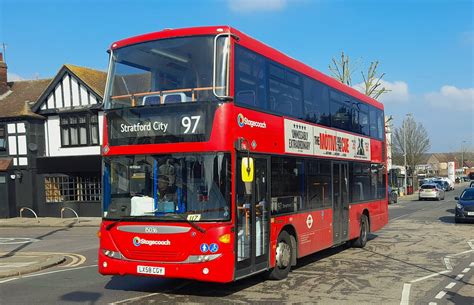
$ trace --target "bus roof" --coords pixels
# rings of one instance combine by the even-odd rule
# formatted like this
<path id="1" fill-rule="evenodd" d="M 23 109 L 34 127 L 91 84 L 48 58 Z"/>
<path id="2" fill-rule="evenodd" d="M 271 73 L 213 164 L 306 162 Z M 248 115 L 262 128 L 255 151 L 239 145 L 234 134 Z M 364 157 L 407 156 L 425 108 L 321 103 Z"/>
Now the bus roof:
<path id="1" fill-rule="evenodd" d="M 299 72 L 315 79 L 332 87 L 367 103 L 379 109 L 384 109 L 383 104 L 374 99 L 369 97 L 353 88 L 341 83 L 337 80 L 287 55 L 259 41 L 236 29 L 229 26 L 208 26 L 204 27 L 197 27 L 174 29 L 165 29 L 161 31 L 141 35 L 128 38 L 115 42 L 111 46 L 111 50 L 131 45 L 148 41 L 177 37 L 181 37 L 199 35 L 215 35 L 221 33 L 232 33 L 239 37 L 239 44 L 240 44 L 268 58 Z"/>

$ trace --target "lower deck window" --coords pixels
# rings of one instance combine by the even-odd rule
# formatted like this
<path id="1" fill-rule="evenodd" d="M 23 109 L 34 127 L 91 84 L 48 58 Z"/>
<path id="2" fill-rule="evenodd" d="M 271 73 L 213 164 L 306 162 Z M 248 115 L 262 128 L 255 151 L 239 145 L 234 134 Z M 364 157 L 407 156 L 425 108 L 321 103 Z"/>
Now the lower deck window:
<path id="1" fill-rule="evenodd" d="M 100 178 L 97 176 L 81 176 L 59 175 L 45 176 L 45 194 L 46 202 L 56 203 L 69 202 L 98 202 L 101 198 L 101 191 Z"/>

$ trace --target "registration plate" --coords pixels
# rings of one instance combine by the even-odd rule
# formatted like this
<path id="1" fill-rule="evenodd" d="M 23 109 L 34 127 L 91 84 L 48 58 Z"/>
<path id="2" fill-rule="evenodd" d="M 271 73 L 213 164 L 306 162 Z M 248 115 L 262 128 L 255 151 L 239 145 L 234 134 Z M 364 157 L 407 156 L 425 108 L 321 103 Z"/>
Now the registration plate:
<path id="1" fill-rule="evenodd" d="M 470 216 L 474 216 L 474 212 L 467 212 L 467 215 Z"/>
<path id="2" fill-rule="evenodd" d="M 165 268 L 161 267 L 144 266 L 138 265 L 137 268 L 137 273 L 144 274 L 161 275 L 165 275 Z"/>

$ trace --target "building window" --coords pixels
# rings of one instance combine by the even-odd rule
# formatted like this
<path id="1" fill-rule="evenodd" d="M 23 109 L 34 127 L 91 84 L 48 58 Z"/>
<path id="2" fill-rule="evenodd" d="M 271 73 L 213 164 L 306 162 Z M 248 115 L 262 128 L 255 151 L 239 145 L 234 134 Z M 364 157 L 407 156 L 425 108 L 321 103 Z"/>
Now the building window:
<path id="1" fill-rule="evenodd" d="M 64 147 L 88 146 L 95 145 L 99 145 L 99 137 L 98 118 L 97 114 L 84 114 L 65 115 L 60 117 L 61 135 L 61 146 Z"/>
<path id="2" fill-rule="evenodd" d="M 73 202 L 99 202 L 101 198 L 101 191 L 100 178 L 97 176 L 91 176 L 87 177 L 83 176 L 54 175 L 54 176 L 45 176 L 45 194 L 46 202 L 54 203 Z"/>
<path id="3" fill-rule="evenodd" d="M 4 124 L 0 124 L 0 151 L 5 151 L 6 149 L 6 143 L 7 139 L 6 134 L 6 129 Z"/>
<path id="4" fill-rule="evenodd" d="M 8 145 L 8 153 L 13 159 L 13 164 L 15 167 L 22 166 L 28 166 L 27 150 L 27 146 L 26 127 L 25 123 L 21 122 L 21 123 L 7 123 Z M 1 137 L 1 130 L 0 132 L 0 139 Z"/>

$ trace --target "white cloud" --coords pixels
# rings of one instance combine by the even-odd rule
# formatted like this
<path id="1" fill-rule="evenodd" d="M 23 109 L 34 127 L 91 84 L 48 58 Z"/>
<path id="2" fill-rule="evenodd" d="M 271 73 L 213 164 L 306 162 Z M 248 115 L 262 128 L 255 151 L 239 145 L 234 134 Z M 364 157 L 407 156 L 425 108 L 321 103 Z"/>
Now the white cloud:
<path id="1" fill-rule="evenodd" d="M 12 73 L 7 72 L 7 80 L 10 81 L 15 81 L 24 80 L 24 78 L 19 75 Z"/>
<path id="2" fill-rule="evenodd" d="M 407 82 L 401 81 L 397 81 L 391 82 L 382 80 L 380 81 L 381 85 L 380 88 L 384 88 L 390 91 L 381 95 L 379 98 L 379 101 L 385 104 L 394 104 L 405 103 L 410 100 L 410 95 Z M 365 84 L 361 83 L 353 86 L 357 91 L 364 92 L 363 88 Z"/>
<path id="3" fill-rule="evenodd" d="M 266 11 L 276 11 L 281 10 L 285 8 L 288 2 L 287 0 L 228 0 L 228 4 L 231 10 L 238 12 L 245 12 Z"/>
<path id="4" fill-rule="evenodd" d="M 429 103 L 436 107 L 449 109 L 455 111 L 463 110 L 467 110 L 474 111 L 474 88 L 461 89 L 454 86 L 446 85 L 441 88 L 439 92 L 433 92 L 425 94 L 424 97 L 425 102 Z"/>

